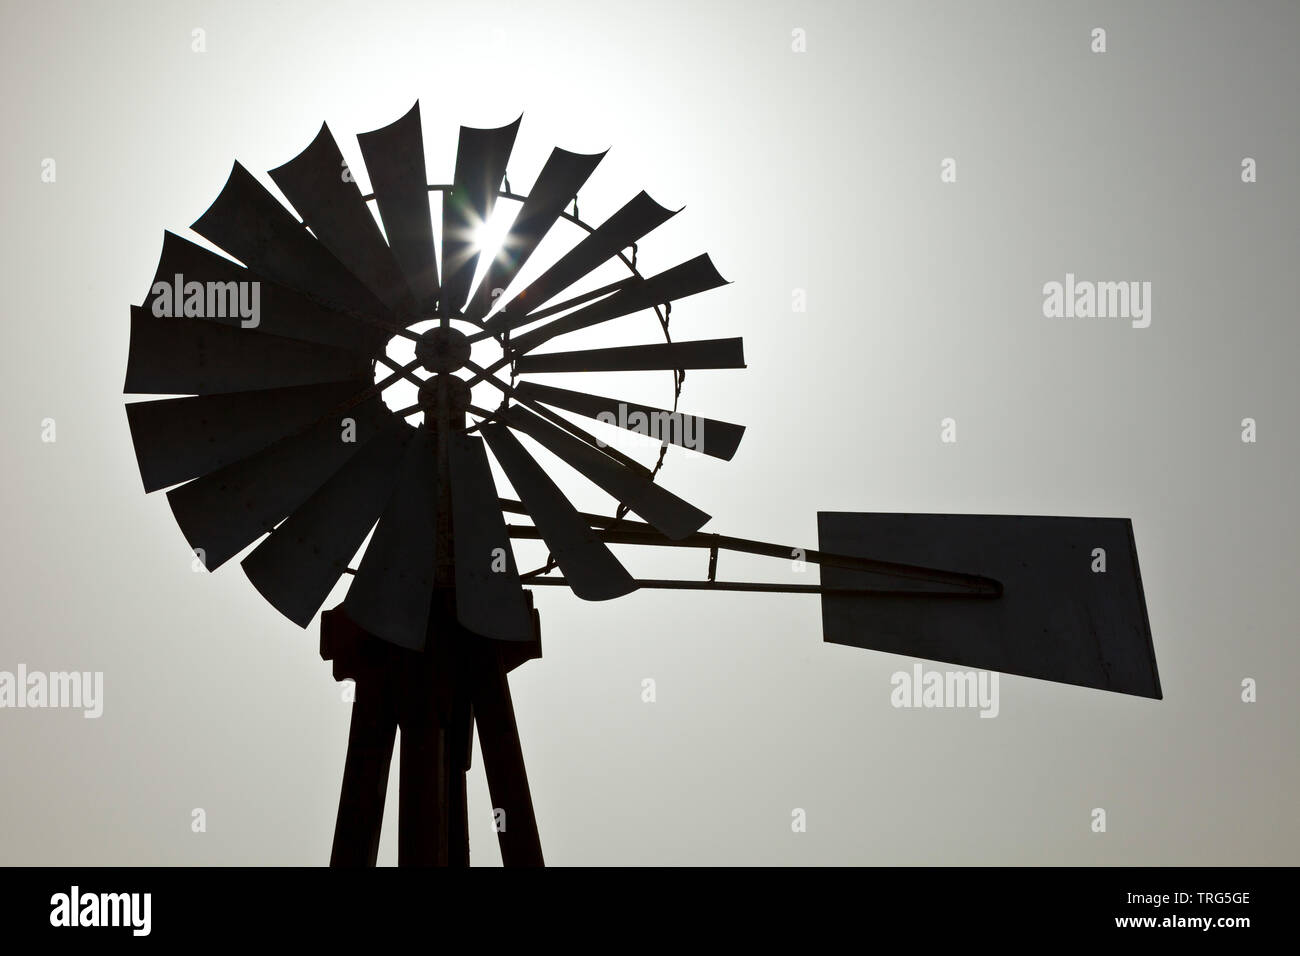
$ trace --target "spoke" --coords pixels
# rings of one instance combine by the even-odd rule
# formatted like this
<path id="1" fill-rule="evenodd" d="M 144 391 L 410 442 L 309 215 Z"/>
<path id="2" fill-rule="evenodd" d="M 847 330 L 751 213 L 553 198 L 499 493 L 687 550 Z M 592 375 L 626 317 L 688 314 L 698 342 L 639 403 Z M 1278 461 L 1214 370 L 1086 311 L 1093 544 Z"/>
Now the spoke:
<path id="1" fill-rule="evenodd" d="M 420 365 L 418 360 L 402 367 L 388 376 L 380 380 L 368 388 L 366 392 L 376 394 L 403 377 L 403 373 L 412 370 Z"/>
<path id="2" fill-rule="evenodd" d="M 504 395 L 552 422 L 611 458 L 623 464 L 644 477 L 649 478 L 651 473 L 649 468 L 607 443 L 601 441 L 579 426 L 559 415 L 552 410 L 521 394 L 514 388 L 506 384 L 488 371 L 477 366 L 471 362 L 466 362 L 464 366 L 477 373 L 474 381 L 482 380 L 499 390 Z"/>
<path id="3" fill-rule="evenodd" d="M 465 365 L 476 373 L 467 381 L 467 386 L 472 387 L 480 382 L 488 380 L 488 378 L 504 367 L 510 364 L 512 359 L 508 354 L 485 369 L 477 366 L 472 366 L 470 362 Z"/>
<path id="4" fill-rule="evenodd" d="M 377 360 L 386 367 L 393 370 L 398 377 L 404 378 L 418 387 L 422 387 L 426 384 L 426 380 L 420 378 L 414 374 L 414 370 L 422 365 L 422 361 L 418 359 L 405 366 L 401 366 L 386 356 L 379 356 Z M 386 378 L 385 383 L 391 384 Z"/>

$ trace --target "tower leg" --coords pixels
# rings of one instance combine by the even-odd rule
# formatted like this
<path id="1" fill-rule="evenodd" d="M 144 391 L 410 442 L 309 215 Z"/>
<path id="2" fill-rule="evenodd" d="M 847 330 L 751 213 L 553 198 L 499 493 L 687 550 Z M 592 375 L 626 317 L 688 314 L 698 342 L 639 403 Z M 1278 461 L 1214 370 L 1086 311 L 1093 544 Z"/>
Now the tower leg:
<path id="1" fill-rule="evenodd" d="M 381 681 L 372 680 L 358 681 L 353 707 L 344 773 L 330 862 L 330 866 L 349 867 L 375 866 L 377 857 L 396 728 L 396 716 Z"/>
<path id="2" fill-rule="evenodd" d="M 357 687 L 331 862 L 331 866 L 373 866 L 376 862 L 395 735 L 401 729 L 398 854 L 400 866 L 469 866 L 466 772 L 470 766 L 474 728 L 477 723 L 493 807 L 505 814 L 497 820 L 503 863 L 509 866 L 542 866 L 543 858 L 507 678 L 509 668 L 540 655 L 540 646 L 507 647 L 461 629 L 449 604 L 436 603 L 430 618 L 430 640 L 424 652 L 405 651 L 374 639 L 348 620 L 340 608 L 322 615 L 322 658 L 333 661 L 335 679 L 355 678 Z"/>
<path id="3" fill-rule="evenodd" d="M 466 648 L 475 638 L 462 630 L 454 614 L 453 595 L 447 590 L 435 594 L 430 617 L 428 640 L 424 653 L 408 655 L 400 679 L 398 700 L 401 747 L 399 794 L 399 866 L 469 866 L 469 850 L 466 775 L 470 762 L 473 726 L 468 684 Z"/>
<path id="4" fill-rule="evenodd" d="M 483 758 L 496 820 L 503 866 L 544 866 L 536 818 L 529 788 L 506 672 L 498 651 L 491 642 L 479 639 L 473 642 L 473 702 Z"/>
<path id="5" fill-rule="evenodd" d="M 449 817 L 452 770 L 446 730 L 433 714 L 417 720 L 414 715 L 401 724 L 399 781 L 398 866 L 446 866 L 449 861 Z"/>
<path id="6" fill-rule="evenodd" d="M 449 790 L 448 835 L 448 862 L 450 866 L 468 867 L 470 863 L 467 782 L 467 773 L 471 766 L 474 719 L 467 683 L 468 676 L 463 667 L 458 667 L 454 690 L 450 727 L 451 732 L 450 741 L 452 776 Z"/>

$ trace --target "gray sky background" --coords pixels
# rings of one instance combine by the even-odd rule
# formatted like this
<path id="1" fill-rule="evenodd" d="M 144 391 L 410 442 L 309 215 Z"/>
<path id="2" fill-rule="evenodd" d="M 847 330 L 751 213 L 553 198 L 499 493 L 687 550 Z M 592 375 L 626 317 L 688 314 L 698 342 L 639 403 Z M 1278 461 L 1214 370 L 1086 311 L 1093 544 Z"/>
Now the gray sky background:
<path id="1" fill-rule="evenodd" d="M 583 218 L 599 223 L 640 189 L 683 213 L 641 243 L 642 265 L 656 271 L 706 250 L 732 285 L 680 303 L 672 314 L 677 337 L 744 336 L 748 370 L 690 373 L 682 408 L 750 427 L 731 463 L 670 452 L 663 483 L 715 516 L 705 529 L 815 548 L 817 510 L 1132 516 L 1165 700 L 1158 702 L 1004 676 L 1000 716 L 891 708 L 889 676 L 912 660 L 822 643 L 818 602 L 807 596 L 641 593 L 598 606 L 539 588 L 545 658 L 514 673 L 512 686 L 546 857 L 551 864 L 1293 864 L 1298 862 L 1297 646 L 1296 241 L 1300 8 L 1291 3 L 556 3 L 4 3 L 0 35 L 5 342 L 3 363 L 0 669 L 104 671 L 104 714 L 0 709 L 0 864 L 319 864 L 327 862 L 350 714 L 316 642 L 264 603 L 237 566 L 199 575 L 162 494 L 143 494 L 122 406 L 129 308 L 146 294 L 166 228 L 182 234 L 215 198 L 236 158 L 258 176 L 298 154 L 326 120 L 363 181 L 355 134 L 388 124 L 420 99 L 432 182 L 450 178 L 458 125 L 497 126 L 524 115 L 509 178 L 525 191 L 552 147 L 611 151 L 580 196 Z M 1065 277 L 1152 282 L 1152 325 L 1139 331 L 1121 319 L 1044 319 L 1041 287 Z M 486 785 L 478 761 L 469 779 L 473 862 L 498 863 Z M 720 576 L 808 582 L 782 562 L 722 556 Z M 629 556 L 636 573 L 703 575 L 702 553 Z M 666 401 L 666 379 L 602 385 L 602 393 Z M 653 341 L 644 315 L 609 329 L 610 342 Z M 380 862 L 395 862 L 395 789 Z M 958 443 L 940 444 L 939 421 L 957 419 Z M 1091 808 L 1106 808 L 1108 833 L 1090 832 Z M 1244 677 L 1259 680 L 1258 703 L 1240 702 Z M 1090 52 L 1092 28 L 1106 28 L 1108 53 Z M 1259 182 L 1242 184 L 1240 162 L 1256 158 Z M 1245 416 L 1258 420 L 1258 443 L 1239 440 Z M 943 158 L 957 159 L 957 183 L 939 182 Z M 807 833 L 791 833 L 791 809 L 807 811 Z M 207 833 L 190 832 L 194 807 L 207 811 Z M 44 158 L 57 160 L 57 182 L 40 182 Z M 57 420 L 57 443 L 40 441 L 45 417 Z M 609 502 L 575 491 L 577 504 L 608 510 Z M 657 703 L 640 700 L 645 677 L 657 681 Z M 206 30 L 206 53 L 191 52 L 192 29 Z M 806 289 L 807 312 L 792 312 L 792 289 Z M 793 29 L 806 30 L 807 52 L 791 51 Z"/>

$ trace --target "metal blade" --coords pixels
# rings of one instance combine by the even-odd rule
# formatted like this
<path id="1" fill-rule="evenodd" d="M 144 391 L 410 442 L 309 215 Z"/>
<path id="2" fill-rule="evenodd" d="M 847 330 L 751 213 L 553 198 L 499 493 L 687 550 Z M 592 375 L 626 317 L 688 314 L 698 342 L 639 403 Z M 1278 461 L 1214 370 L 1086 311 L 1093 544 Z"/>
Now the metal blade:
<path id="1" fill-rule="evenodd" d="M 412 292 L 416 308 L 423 315 L 431 315 L 436 306 L 439 291 L 438 270 L 435 252 L 419 106 L 418 101 L 405 116 L 388 126 L 357 137 L 374 192 L 388 242 Z"/>
<path id="2" fill-rule="evenodd" d="M 495 456 L 529 512 L 541 535 L 576 595 L 585 600 L 607 600 L 632 592 L 637 586 L 632 578 L 537 462 L 504 424 L 490 423 L 482 426 L 481 430 Z"/>
<path id="3" fill-rule="evenodd" d="M 516 367 L 519 374 L 551 372 L 615 371 L 744 368 L 742 338 L 729 338 L 648 345 L 527 355 L 518 359 Z"/>
<path id="4" fill-rule="evenodd" d="M 556 148 L 552 152 L 505 238 L 500 249 L 475 294 L 466 316 L 473 321 L 479 321 L 492 308 L 494 291 L 507 289 L 524 264 L 606 154 L 579 154 Z"/>
<path id="5" fill-rule="evenodd" d="M 320 242 L 378 298 L 405 323 L 414 320 L 414 304 L 403 274 L 350 174 L 345 179 L 346 163 L 338 146 L 326 124 L 322 124 L 318 135 L 305 150 L 292 160 L 268 173 L 294 206 Z"/>
<path id="6" fill-rule="evenodd" d="M 245 458 L 316 421 L 322 415 L 363 388 L 357 381 L 130 403 L 126 405 L 128 422 L 146 493 L 198 477 Z"/>
<path id="7" fill-rule="evenodd" d="M 425 646 L 434 581 L 435 545 L 438 484 L 433 440 L 429 432 L 421 427 L 408 444 L 394 491 L 381 517 L 343 604 L 350 618 L 366 631 L 391 643 L 418 651 Z"/>
<path id="8" fill-rule="evenodd" d="M 511 406 L 503 415 L 505 422 L 527 434 L 670 538 L 676 540 L 694 533 L 711 517 L 647 478 L 637 474 L 593 447 L 519 406 Z"/>
<path id="9" fill-rule="evenodd" d="M 303 293 L 333 309 L 356 312 L 394 325 L 396 321 L 390 310 L 378 299 L 319 242 L 239 163 L 235 163 L 229 178 L 216 200 L 191 228 L 260 274 Z"/>
<path id="10" fill-rule="evenodd" d="M 662 441 L 723 460 L 731 460 L 745 431 L 745 426 L 663 409 L 525 381 L 516 385 L 515 392 L 523 398 L 619 426 L 627 430 L 647 434 Z"/>
<path id="11" fill-rule="evenodd" d="M 354 380 L 368 385 L 371 373 L 369 360 L 362 354 L 220 324 L 204 319 L 156 317 L 142 307 L 132 307 L 130 344 L 124 393 L 150 394 L 210 394 Z"/>
<path id="12" fill-rule="evenodd" d="M 533 639 L 532 620 L 524 596 L 483 441 L 473 436 L 453 435 L 449 443 L 458 620 L 471 632 L 496 640 L 529 641 Z"/>
<path id="13" fill-rule="evenodd" d="M 484 325 L 494 333 L 528 323 L 527 313 L 538 309 L 555 296 L 587 275 L 679 212 L 665 209 L 642 191 L 511 300 L 504 309 Z"/>
<path id="14" fill-rule="evenodd" d="M 144 307 L 152 314 L 186 315 L 244 328 L 244 321 L 256 321 L 255 329 L 259 332 L 373 354 L 381 351 L 389 333 L 354 317 L 331 311 L 313 300 L 171 232 L 166 232 L 158 266 Z M 246 317 L 238 306 L 256 301 L 256 317 Z M 184 290 L 190 282 L 202 283 L 202 296 L 194 286 L 188 296 Z M 188 298 L 190 306 L 188 313 L 184 309 Z"/>
<path id="15" fill-rule="evenodd" d="M 381 514 L 392 493 L 404 453 L 415 429 L 401 422 L 395 427 L 388 428 L 369 442 L 240 563 L 253 585 L 276 609 L 303 628 L 309 624 L 347 568 L 349 562 Z"/>
<path id="16" fill-rule="evenodd" d="M 1002 596 L 992 600 L 953 600 L 950 595 L 896 597 L 823 594 L 822 604 L 824 640 L 835 643 L 1070 684 L 1159 699 L 1161 692 L 1131 525 L 1129 519 L 1019 516 L 853 513 L 818 513 L 819 548 L 836 553 L 879 558 L 988 576 L 1002 583 Z M 897 586 L 892 578 L 822 565 L 822 586 L 829 588 Z M 1105 551 L 1105 573 L 1094 572 L 1097 548 Z"/>
<path id="17" fill-rule="evenodd" d="M 494 130 L 461 126 L 453 187 L 443 198 L 443 280 L 441 294 L 441 311 L 449 316 L 458 313 L 464 305 L 476 270 L 479 253 L 475 234 L 491 215 L 518 129 L 521 118 L 508 125 Z"/>
<path id="18" fill-rule="evenodd" d="M 705 254 L 621 290 L 608 297 L 512 339 L 510 347 L 518 353 L 524 353 L 557 336 L 592 326 L 657 305 L 699 293 L 727 284 Z"/>
<path id="19" fill-rule="evenodd" d="M 394 418 L 378 399 L 371 399 L 337 418 L 328 418 L 300 434 L 287 438 L 253 455 L 168 492 L 168 499 L 175 517 L 192 548 L 202 550 L 205 568 L 215 570 L 301 505 L 345 463 Z M 354 441 L 345 440 L 350 431 Z"/>

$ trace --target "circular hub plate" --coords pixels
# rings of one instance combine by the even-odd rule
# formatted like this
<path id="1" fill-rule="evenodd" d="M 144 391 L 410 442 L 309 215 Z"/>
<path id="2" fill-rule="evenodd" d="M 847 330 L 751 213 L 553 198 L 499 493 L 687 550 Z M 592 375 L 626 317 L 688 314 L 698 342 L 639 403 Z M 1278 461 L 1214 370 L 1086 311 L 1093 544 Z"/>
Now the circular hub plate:
<path id="1" fill-rule="evenodd" d="M 416 357 L 427 371 L 438 373 L 449 373 L 463 367 L 470 357 L 471 345 L 466 335 L 456 329 L 439 327 L 430 330 L 422 334 L 415 350 Z"/>
<path id="2" fill-rule="evenodd" d="M 471 389 L 464 380 L 454 376 L 438 374 L 426 381 L 419 391 L 418 402 L 427 413 L 436 411 L 439 382 L 445 379 L 449 385 L 450 412 L 454 415 L 461 415 L 467 411 L 471 402 Z"/>

